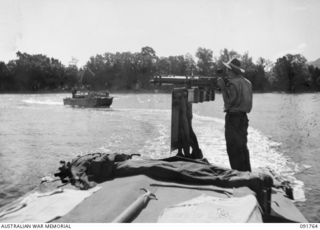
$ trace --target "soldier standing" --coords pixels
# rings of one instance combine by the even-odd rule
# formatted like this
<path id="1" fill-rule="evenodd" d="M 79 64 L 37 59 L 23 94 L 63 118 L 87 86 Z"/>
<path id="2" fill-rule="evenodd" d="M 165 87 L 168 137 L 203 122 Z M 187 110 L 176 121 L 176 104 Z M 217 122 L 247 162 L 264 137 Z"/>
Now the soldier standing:
<path id="1" fill-rule="evenodd" d="M 231 168 L 241 171 L 251 171 L 249 152 L 247 145 L 248 121 L 247 113 L 251 112 L 252 106 L 252 87 L 251 82 L 242 76 L 245 71 L 241 68 L 241 64 L 239 60 L 235 58 L 226 63 L 222 63 L 226 66 L 227 72 L 227 81 L 221 78 L 218 79 L 218 85 L 222 92 L 224 102 L 225 122 L 225 135 L 227 151 Z"/>

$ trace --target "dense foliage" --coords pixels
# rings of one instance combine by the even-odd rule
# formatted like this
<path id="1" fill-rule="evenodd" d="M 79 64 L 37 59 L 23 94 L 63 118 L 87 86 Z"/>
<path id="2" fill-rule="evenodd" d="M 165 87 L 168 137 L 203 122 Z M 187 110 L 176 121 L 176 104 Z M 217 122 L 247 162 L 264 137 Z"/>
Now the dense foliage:
<path id="1" fill-rule="evenodd" d="M 17 52 L 17 59 L 9 61 L 8 63 L 0 62 L 0 92 L 35 91 L 69 90 L 73 87 L 83 84 L 95 89 L 111 89 L 115 90 L 150 89 L 150 79 L 156 75 L 190 75 L 214 76 L 217 69 L 223 67 L 222 62 L 227 62 L 230 58 L 235 57 L 239 58 L 242 62 L 242 66 L 246 71 L 244 76 L 252 82 L 254 90 L 263 92 L 270 91 L 280 91 L 295 92 L 316 91 L 320 91 L 320 69 L 308 64 L 306 58 L 299 54 L 288 54 L 280 58 L 274 63 L 261 57 L 254 63 L 248 53 L 240 54 L 235 51 L 230 51 L 226 49 L 221 50 L 219 54 L 215 56 L 212 50 L 200 47 L 195 54 L 195 58 L 190 54 L 165 57 L 158 57 L 152 47 L 143 47 L 140 52 L 133 53 L 129 52 L 106 53 L 97 55 L 89 59 L 85 66 L 79 68 L 75 65 L 64 66 L 59 60 L 42 55 L 32 55 L 25 53 Z"/>

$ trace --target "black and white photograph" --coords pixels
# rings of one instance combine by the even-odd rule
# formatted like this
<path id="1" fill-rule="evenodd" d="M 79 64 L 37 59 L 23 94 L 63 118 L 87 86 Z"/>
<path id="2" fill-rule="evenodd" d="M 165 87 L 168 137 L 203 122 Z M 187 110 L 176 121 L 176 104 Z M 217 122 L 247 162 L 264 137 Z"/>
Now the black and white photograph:
<path id="1" fill-rule="evenodd" d="M 7 229 L 83 229 L 80 224 L 88 224 L 86 228 L 106 229 L 110 227 L 131 226 L 119 223 L 150 223 L 145 228 L 163 228 L 160 223 L 183 224 L 181 228 L 201 223 L 208 228 L 239 227 L 229 224 L 256 223 L 248 226 L 257 228 L 287 226 L 296 229 L 318 229 L 320 218 L 320 0 L 0 0 L 0 229 Z"/>

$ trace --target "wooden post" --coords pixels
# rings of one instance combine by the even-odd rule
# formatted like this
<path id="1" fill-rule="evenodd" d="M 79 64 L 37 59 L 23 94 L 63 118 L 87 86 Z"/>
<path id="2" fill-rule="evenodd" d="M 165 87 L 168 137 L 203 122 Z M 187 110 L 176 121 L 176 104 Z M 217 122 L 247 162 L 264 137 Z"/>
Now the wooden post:
<path id="1" fill-rule="evenodd" d="M 198 159 L 203 157 L 203 156 L 198 144 L 197 138 L 192 128 L 192 102 L 199 99 L 195 99 L 195 91 L 197 90 L 182 88 L 175 88 L 172 93 L 172 108 L 171 131 L 171 151 L 178 149 L 178 155 L 190 158 Z M 192 154 L 190 151 L 190 146 L 192 149 Z"/>

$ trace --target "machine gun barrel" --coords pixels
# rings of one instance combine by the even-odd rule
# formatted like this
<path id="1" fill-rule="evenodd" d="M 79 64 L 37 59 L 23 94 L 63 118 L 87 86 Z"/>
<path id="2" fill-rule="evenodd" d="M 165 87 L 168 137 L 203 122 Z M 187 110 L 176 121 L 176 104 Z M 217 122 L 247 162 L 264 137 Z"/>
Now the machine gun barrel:
<path id="1" fill-rule="evenodd" d="M 188 88 L 195 87 L 201 87 L 214 89 L 218 89 L 217 84 L 217 78 L 215 77 L 203 77 L 199 76 L 193 77 L 182 76 L 176 77 L 169 77 L 155 76 L 151 81 L 151 83 L 157 84 L 161 86 L 163 84 L 167 84 L 185 86 Z"/>
<path id="2" fill-rule="evenodd" d="M 167 76 L 164 77 L 160 76 L 156 76 L 150 81 L 154 84 L 160 86 L 164 84 L 168 84 L 176 86 L 180 86 L 180 88 L 173 88 L 173 98 L 178 97 L 183 94 L 187 96 L 187 101 L 191 103 L 195 103 L 207 101 L 211 101 L 215 100 L 215 89 L 219 89 L 217 85 L 217 77 L 209 77 L 195 76 L 197 77 L 177 76 L 173 77 Z"/>

